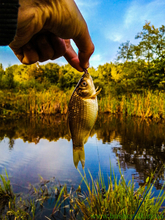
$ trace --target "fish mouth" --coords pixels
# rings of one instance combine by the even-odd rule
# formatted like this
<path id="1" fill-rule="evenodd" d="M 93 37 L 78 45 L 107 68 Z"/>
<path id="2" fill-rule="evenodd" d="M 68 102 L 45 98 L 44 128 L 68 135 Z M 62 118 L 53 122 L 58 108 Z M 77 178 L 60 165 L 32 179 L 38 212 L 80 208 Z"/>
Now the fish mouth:
<path id="1" fill-rule="evenodd" d="M 85 74 L 89 74 L 87 69 L 83 69 L 84 73 Z"/>
<path id="2" fill-rule="evenodd" d="M 88 69 L 84 69 L 84 72 L 81 78 L 85 77 L 89 78 L 90 75 L 88 71 L 86 70 Z"/>

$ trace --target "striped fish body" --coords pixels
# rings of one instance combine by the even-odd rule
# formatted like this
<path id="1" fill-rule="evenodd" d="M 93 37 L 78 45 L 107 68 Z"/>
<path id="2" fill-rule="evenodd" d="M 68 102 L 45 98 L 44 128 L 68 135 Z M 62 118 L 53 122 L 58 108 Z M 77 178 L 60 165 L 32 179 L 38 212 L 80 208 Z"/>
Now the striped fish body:
<path id="1" fill-rule="evenodd" d="M 73 94 L 69 103 L 69 108 L 68 106 L 69 112 L 68 118 L 69 120 L 69 126 L 72 138 L 73 143 L 73 147 L 75 148 L 79 147 L 83 147 L 87 140 L 90 134 L 90 132 L 94 125 L 97 117 L 98 112 L 98 108 L 97 97 L 93 98 L 94 99 L 88 98 L 83 98 L 77 94 L 76 90 Z"/>
<path id="2" fill-rule="evenodd" d="M 97 118 L 98 110 L 97 95 L 100 91 L 96 92 L 92 79 L 88 72 L 85 72 L 75 88 L 75 89 L 71 97 L 68 108 L 68 119 L 70 131 L 73 143 L 73 159 L 75 167 L 77 168 L 79 161 L 81 161 L 82 167 L 83 169 L 85 165 L 85 158 L 84 145 L 87 141 L 91 131 L 94 125 Z"/>

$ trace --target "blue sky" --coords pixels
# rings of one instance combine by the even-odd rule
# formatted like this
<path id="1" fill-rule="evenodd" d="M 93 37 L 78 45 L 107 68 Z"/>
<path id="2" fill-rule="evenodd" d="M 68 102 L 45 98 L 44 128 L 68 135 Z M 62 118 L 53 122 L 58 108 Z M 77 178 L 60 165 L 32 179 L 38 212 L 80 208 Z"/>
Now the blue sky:
<path id="1" fill-rule="evenodd" d="M 160 27 L 161 25 L 165 25 L 165 0 L 75 0 L 75 1 L 87 23 L 91 37 L 94 43 L 95 47 L 95 51 L 90 60 L 90 66 L 94 66 L 96 69 L 98 65 L 108 62 L 112 62 L 115 60 L 118 48 L 120 44 L 125 42 L 128 40 L 132 43 L 136 44 L 135 35 L 142 30 L 142 28 L 146 21 L 150 21 L 155 27 Z M 0 47 L 0 63 L 2 63 L 5 69 L 8 65 L 19 64 L 20 63 L 13 53 L 9 47 Z M 60 58 L 52 62 L 62 65 L 67 63 L 64 58 Z M 75 45 L 72 46 L 76 49 Z"/>

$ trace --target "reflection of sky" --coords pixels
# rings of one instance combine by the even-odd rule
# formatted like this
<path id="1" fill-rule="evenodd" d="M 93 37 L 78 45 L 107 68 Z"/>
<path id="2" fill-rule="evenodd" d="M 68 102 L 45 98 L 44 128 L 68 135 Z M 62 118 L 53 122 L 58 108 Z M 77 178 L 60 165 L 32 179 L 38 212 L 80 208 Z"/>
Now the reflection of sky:
<path id="1" fill-rule="evenodd" d="M 71 142 L 69 143 L 65 140 L 60 139 L 58 142 L 50 142 L 46 140 L 41 139 L 39 143 L 36 145 L 33 143 L 25 143 L 20 139 L 15 140 L 15 144 L 13 149 L 9 151 L 8 144 L 8 140 L 6 137 L 0 144 L 0 171 L 6 167 L 7 171 L 12 178 L 14 182 L 18 180 L 20 184 L 27 185 L 27 182 L 33 183 L 39 181 L 38 174 L 45 178 L 55 177 L 61 181 L 70 181 L 68 180 L 77 181 L 79 175 L 73 164 L 72 159 L 72 147 Z"/>
<path id="2" fill-rule="evenodd" d="M 39 181 L 39 175 L 46 179 L 54 177 L 62 183 L 66 182 L 67 183 L 72 185 L 76 185 L 80 183 L 81 179 L 80 175 L 74 166 L 73 159 L 72 141 L 68 142 L 66 139 L 61 139 L 56 142 L 50 142 L 45 139 L 41 139 L 38 144 L 31 143 L 25 142 L 21 139 L 15 140 L 14 148 L 10 150 L 8 146 L 9 140 L 10 139 L 6 138 L 0 142 L 0 173 L 4 173 L 5 167 L 11 179 L 12 183 L 17 184 L 20 186 L 27 187 L 29 182 L 33 184 Z M 114 152 L 112 152 L 112 148 L 117 147 L 121 147 L 120 143 L 114 140 L 109 144 L 102 144 L 101 140 L 97 141 L 96 135 L 89 138 L 85 146 L 85 171 L 88 177 L 88 169 L 94 178 L 94 179 L 98 176 L 99 164 L 104 175 L 106 179 L 108 174 L 109 176 L 110 170 L 110 161 L 114 169 L 115 174 L 119 176 L 116 156 Z M 78 169 L 82 172 L 81 164 L 79 161 Z"/>
<path id="3" fill-rule="evenodd" d="M 38 144 L 25 142 L 21 139 L 16 139 L 13 149 L 9 149 L 9 138 L 4 138 L 0 143 L 0 174 L 4 174 L 6 169 L 8 173 L 13 186 L 15 192 L 25 191 L 29 183 L 34 184 L 39 182 L 39 175 L 46 179 L 49 179 L 53 177 L 57 180 L 62 184 L 65 183 L 69 186 L 77 186 L 81 181 L 81 177 L 80 175 L 74 166 L 73 159 L 72 141 L 68 142 L 68 141 L 64 139 L 60 139 L 56 142 L 52 141 L 52 143 L 45 139 L 41 139 Z M 115 174 L 119 181 L 120 176 L 115 153 L 113 152 L 113 148 L 120 148 L 122 147 L 119 141 L 115 139 L 109 143 L 103 144 L 101 140 L 97 140 L 96 133 L 93 137 L 89 137 L 88 141 L 85 145 L 85 171 L 89 179 L 88 169 L 90 171 L 94 179 L 97 179 L 99 170 L 99 163 L 104 177 L 105 182 L 106 186 L 108 182 L 108 177 L 110 174 L 110 162 Z M 132 168 L 126 168 L 124 171 L 124 175 L 127 183 L 132 179 L 132 174 L 137 174 L 136 169 Z M 78 167 L 82 174 L 83 173 L 80 161 Z M 157 190 L 155 196 L 159 194 L 159 190 Z M 139 185 L 136 183 L 136 188 Z"/>

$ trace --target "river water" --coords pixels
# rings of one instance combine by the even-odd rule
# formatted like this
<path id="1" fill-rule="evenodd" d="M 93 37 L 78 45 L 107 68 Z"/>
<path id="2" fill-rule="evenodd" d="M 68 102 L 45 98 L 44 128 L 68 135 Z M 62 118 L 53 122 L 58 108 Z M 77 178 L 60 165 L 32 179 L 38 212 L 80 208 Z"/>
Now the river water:
<path id="1" fill-rule="evenodd" d="M 75 166 L 74 161 L 76 156 L 73 151 L 71 138 L 68 131 L 67 116 L 38 116 L 36 117 L 29 117 L 17 119 L 0 119 L 0 174 L 4 174 L 6 169 L 12 184 L 14 192 L 28 192 L 28 183 L 35 184 L 39 181 L 39 175 L 46 179 L 54 177 L 62 184 L 66 184 L 72 186 L 78 186 L 81 180 L 81 176 Z M 98 118 L 87 142 L 84 147 L 85 161 L 85 172 L 90 171 L 94 179 L 97 177 L 100 166 L 107 185 L 107 176 L 110 172 L 110 162 L 114 170 L 116 176 L 120 177 L 118 163 L 119 162 L 127 182 L 134 177 L 136 186 L 144 184 L 146 179 L 156 167 L 159 168 L 161 164 L 165 162 L 165 124 L 162 122 L 145 121 L 139 118 L 124 118 L 102 113 Z M 157 195 L 164 181 L 164 170 L 162 169 L 156 182 L 154 189 Z M 83 173 L 81 162 L 81 152 L 77 158 L 79 158 L 78 169 Z"/>

